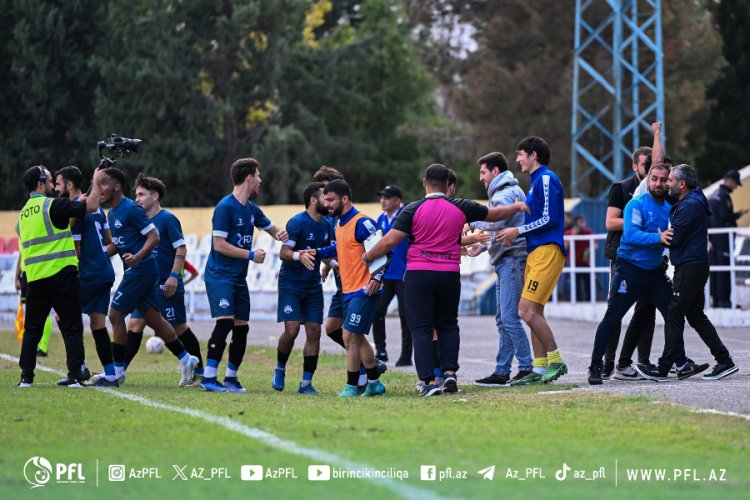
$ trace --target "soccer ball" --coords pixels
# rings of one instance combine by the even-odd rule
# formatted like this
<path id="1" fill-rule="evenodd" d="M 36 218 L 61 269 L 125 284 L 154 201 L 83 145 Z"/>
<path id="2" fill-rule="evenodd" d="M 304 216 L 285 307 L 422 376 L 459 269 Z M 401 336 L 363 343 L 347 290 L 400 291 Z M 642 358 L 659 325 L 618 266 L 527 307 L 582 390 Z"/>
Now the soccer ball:
<path id="1" fill-rule="evenodd" d="M 161 338 L 156 336 L 153 336 L 147 340 L 146 344 L 146 348 L 149 353 L 154 354 L 159 354 L 163 352 L 165 343 Z"/>

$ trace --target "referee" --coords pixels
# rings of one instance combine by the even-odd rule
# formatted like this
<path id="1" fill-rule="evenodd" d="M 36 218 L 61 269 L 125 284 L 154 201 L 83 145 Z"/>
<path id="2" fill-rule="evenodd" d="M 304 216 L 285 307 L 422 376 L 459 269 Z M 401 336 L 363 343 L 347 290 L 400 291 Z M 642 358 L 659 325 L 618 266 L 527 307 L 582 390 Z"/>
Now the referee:
<path id="1" fill-rule="evenodd" d="M 99 208 L 101 195 L 99 181 L 103 173 L 97 169 L 94 175 L 90 194 L 85 201 L 72 201 L 62 198 L 53 199 L 55 194 L 51 172 L 43 166 L 33 166 L 24 173 L 23 181 L 31 196 L 20 213 L 17 226 L 21 256 L 28 282 L 26 308 L 26 329 L 23 339 L 19 365 L 22 371 L 19 387 L 31 387 L 33 382 L 37 346 L 42 334 L 45 320 L 53 307 L 59 316 L 58 322 L 66 348 L 68 377 L 58 384 L 81 388 L 81 367 L 84 361 L 83 330 L 80 299 L 80 287 L 77 270 L 78 261 L 72 236 L 69 228 L 70 218 L 83 218 L 87 212 L 93 212 Z"/>

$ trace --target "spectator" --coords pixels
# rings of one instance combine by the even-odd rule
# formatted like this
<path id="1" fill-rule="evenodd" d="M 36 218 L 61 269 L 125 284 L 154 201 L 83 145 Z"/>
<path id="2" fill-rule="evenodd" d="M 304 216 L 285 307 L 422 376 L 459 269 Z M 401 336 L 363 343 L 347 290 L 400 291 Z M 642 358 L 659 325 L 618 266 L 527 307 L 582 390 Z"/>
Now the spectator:
<path id="1" fill-rule="evenodd" d="M 576 268 L 582 268 L 576 270 L 575 278 L 576 286 L 576 301 L 589 301 L 591 297 L 590 278 L 586 268 L 590 267 L 590 244 L 588 240 L 574 240 L 570 241 L 566 240 L 565 245 L 567 251 L 572 243 L 573 248 L 574 260 Z M 585 216 L 579 215 L 574 217 L 572 226 L 563 233 L 567 235 L 590 235 L 595 233 L 586 224 Z M 594 249 L 598 249 L 598 243 L 594 242 Z M 571 258 L 569 253 L 568 259 Z"/>
<path id="2" fill-rule="evenodd" d="M 742 186 L 738 170 L 730 170 L 724 175 L 723 182 L 709 200 L 709 208 L 712 214 L 709 221 L 709 228 L 732 228 L 737 227 L 737 220 L 748 212 L 747 207 L 735 212 L 730 194 L 739 186 Z M 730 295 L 731 288 L 730 279 L 730 273 L 727 271 L 711 272 L 710 291 L 714 308 L 731 308 Z M 710 260 L 711 265 L 717 265 L 726 266 L 730 264 L 729 243 L 730 234 L 716 234 L 709 237 L 711 245 Z"/>

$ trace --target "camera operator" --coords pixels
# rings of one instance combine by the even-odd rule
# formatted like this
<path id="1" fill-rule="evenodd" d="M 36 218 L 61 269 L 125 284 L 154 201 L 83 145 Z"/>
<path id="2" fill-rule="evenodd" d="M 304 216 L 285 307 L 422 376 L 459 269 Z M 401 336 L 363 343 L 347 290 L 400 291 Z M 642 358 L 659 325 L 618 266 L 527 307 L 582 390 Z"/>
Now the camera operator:
<path id="1" fill-rule="evenodd" d="M 19 387 L 31 387 L 34 377 L 37 345 L 41 337 L 45 320 L 53 307 L 60 318 L 59 323 L 66 350 L 68 377 L 58 384 L 81 388 L 81 367 L 84 361 L 83 330 L 80 299 L 80 287 L 77 270 L 78 261 L 72 236 L 69 228 L 70 218 L 81 218 L 99 208 L 101 196 L 98 180 L 104 174 L 99 171 L 95 172 L 90 195 L 85 201 L 72 201 L 68 199 L 56 198 L 52 176 L 49 170 L 42 166 L 33 166 L 24 173 L 23 182 L 30 196 L 20 214 L 17 227 L 22 262 L 27 278 L 27 303 L 25 331 L 19 363 L 22 373 Z"/>

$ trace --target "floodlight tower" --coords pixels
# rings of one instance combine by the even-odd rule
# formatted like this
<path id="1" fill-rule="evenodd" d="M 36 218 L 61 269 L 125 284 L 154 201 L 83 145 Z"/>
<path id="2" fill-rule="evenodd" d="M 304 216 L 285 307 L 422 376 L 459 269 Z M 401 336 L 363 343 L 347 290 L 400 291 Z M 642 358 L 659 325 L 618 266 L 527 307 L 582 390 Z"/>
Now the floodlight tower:
<path id="1" fill-rule="evenodd" d="M 661 10 L 660 0 L 576 0 L 575 42 L 572 119 L 571 180 L 573 196 L 600 198 L 605 197 L 610 184 L 621 180 L 630 170 L 632 151 L 642 145 L 650 146 L 652 142 L 651 122 L 664 120 L 664 106 Z"/>

